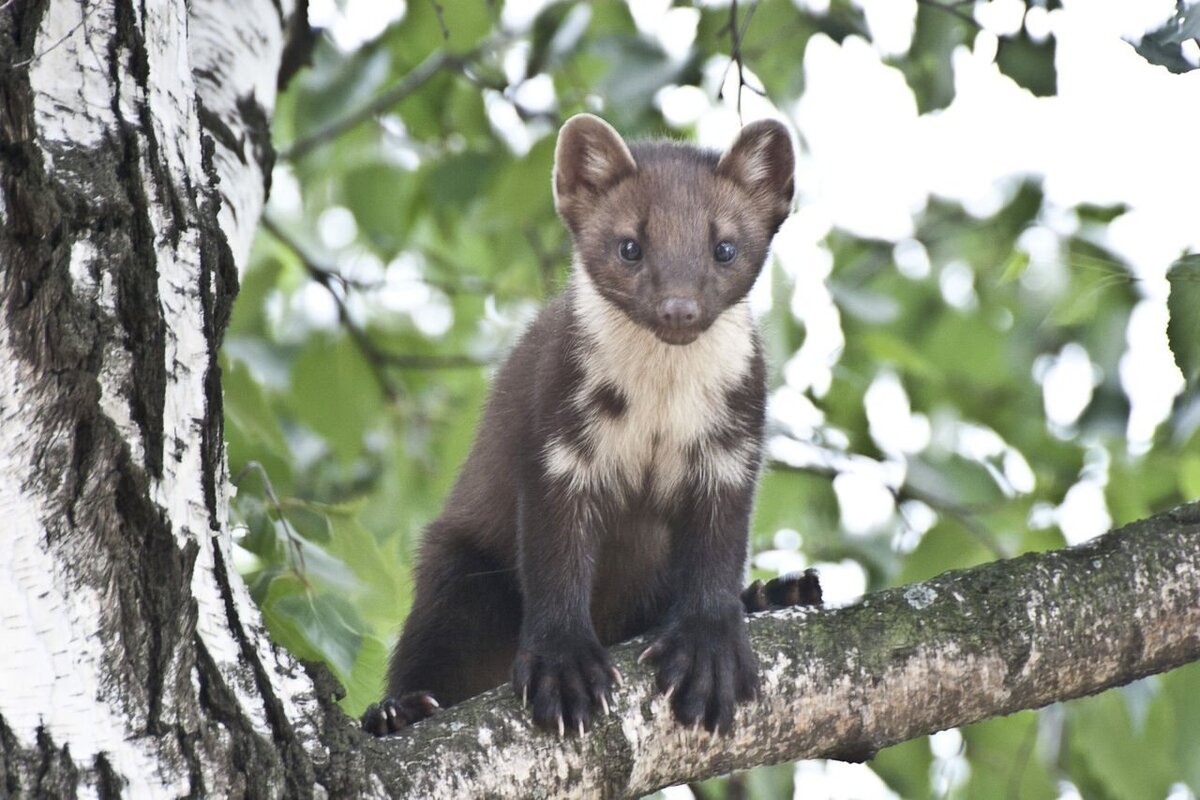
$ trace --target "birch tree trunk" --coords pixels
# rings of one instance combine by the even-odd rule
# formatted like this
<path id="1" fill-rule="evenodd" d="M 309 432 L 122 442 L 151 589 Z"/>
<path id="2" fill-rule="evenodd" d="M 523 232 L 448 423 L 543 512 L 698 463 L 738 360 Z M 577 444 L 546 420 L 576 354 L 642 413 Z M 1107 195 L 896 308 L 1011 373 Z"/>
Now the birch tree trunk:
<path id="1" fill-rule="evenodd" d="M 305 668 L 270 643 L 230 557 L 218 348 L 264 198 L 273 156 L 267 132 L 286 29 L 304 29 L 304 0 L 8 0 L 0 9 L 0 797 L 94 797 L 623 796 L 755 764 L 812 756 L 865 758 L 874 748 L 937 729 L 1099 690 L 1200 657 L 1200 517 L 1193 507 L 1117 533 L 1084 549 L 1017 559 L 878 595 L 854 609 L 756 620 L 751 627 L 765 678 L 763 702 L 739 711 L 738 734 L 719 741 L 678 730 L 627 645 L 615 651 L 628 679 L 614 714 L 581 740 L 559 741 L 535 732 L 508 692 L 490 692 L 392 741 L 363 736 L 332 701 L 338 689 L 322 668 Z"/>
<path id="2" fill-rule="evenodd" d="M 270 646 L 249 596 L 230 565 L 218 348 L 264 199 L 272 157 L 268 129 L 285 26 L 298 9 L 289 0 L 207 0 L 140 3 L 129 0 L 17 0 L 0 9 L 0 138 L 3 148 L 0 241 L 0 528 L 5 556 L 0 562 L 0 730 L 7 773 L 32 796 L 170 796 L 188 794 L 271 796 L 310 785 L 317 730 L 312 682 L 293 660 Z"/>

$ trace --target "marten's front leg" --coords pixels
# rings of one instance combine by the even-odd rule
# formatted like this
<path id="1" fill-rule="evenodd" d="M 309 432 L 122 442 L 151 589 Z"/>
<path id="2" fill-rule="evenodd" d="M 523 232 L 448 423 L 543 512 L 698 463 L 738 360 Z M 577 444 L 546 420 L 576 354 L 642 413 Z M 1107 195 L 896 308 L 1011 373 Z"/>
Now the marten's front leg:
<path id="1" fill-rule="evenodd" d="M 593 710 L 609 707 L 612 682 L 620 679 L 592 625 L 590 606 L 599 535 L 603 535 L 598 505 L 588 493 L 569 489 L 567 481 L 539 477 L 526 481 L 521 495 L 518 517 L 519 567 L 523 610 L 518 651 L 513 667 L 513 687 L 523 703 L 531 704 L 534 723 L 547 731 L 582 733 L 590 727 Z"/>
<path id="2" fill-rule="evenodd" d="M 758 687 L 757 661 L 749 644 L 743 605 L 739 594 L 741 577 L 747 550 L 749 518 L 753 485 L 749 480 L 744 485 L 714 489 L 698 487 L 683 504 L 672 526 L 671 584 L 675 598 L 654 640 L 639 659 L 658 664 L 657 688 L 670 698 L 673 714 L 680 723 L 722 733 L 730 731 L 736 703 L 753 699 Z"/>

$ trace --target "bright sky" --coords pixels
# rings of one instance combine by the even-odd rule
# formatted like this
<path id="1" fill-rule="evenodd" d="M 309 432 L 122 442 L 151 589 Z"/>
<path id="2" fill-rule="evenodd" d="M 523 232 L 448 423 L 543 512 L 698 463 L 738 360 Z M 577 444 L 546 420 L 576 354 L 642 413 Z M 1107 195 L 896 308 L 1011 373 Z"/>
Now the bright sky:
<path id="1" fill-rule="evenodd" d="M 1021 0 L 977 0 L 973 14 L 984 30 L 953 55 L 956 97 L 943 111 L 921 115 L 901 73 L 880 59 L 909 50 L 917 0 L 853 0 L 864 10 L 874 42 L 851 36 L 840 45 L 820 35 L 810 41 L 803 57 L 807 91 L 794 107 L 780 109 L 750 92 L 741 99 L 746 120 L 772 115 L 791 123 L 805 142 L 798 164 L 798 210 L 777 237 L 774 252 L 796 284 L 791 308 L 807 329 L 805 344 L 785 367 L 786 383 L 772 399 L 772 414 L 793 436 L 772 444 L 775 457 L 810 464 L 815 457 L 803 438 L 823 421 L 820 411 L 804 394 L 823 395 L 843 344 L 839 313 L 824 284 L 833 260 L 822 240 L 833 227 L 894 243 L 897 268 L 915 278 L 930 272 L 924 246 L 912 239 L 915 218 L 932 195 L 956 202 L 983 218 L 1001 208 L 1025 176 L 1041 176 L 1048 210 L 1020 242 L 1032 259 L 1024 281 L 1057 282 L 1065 278 L 1058 247 L 1080 224 L 1070 209 L 1080 203 L 1128 205 L 1130 210 L 1108 227 L 1106 245 L 1133 265 L 1142 299 L 1130 321 L 1119 377 L 1133 404 L 1127 434 L 1133 449 L 1143 448 L 1183 385 L 1166 343 L 1166 269 L 1181 253 L 1200 251 L 1200 161 L 1185 150 L 1200 125 L 1200 71 L 1178 76 L 1145 62 L 1121 37 L 1137 37 L 1172 16 L 1175 0 L 1064 0 L 1059 11 L 1025 10 Z M 904 480 L 903 455 L 924 449 L 933 434 L 930 420 L 912 413 L 901 380 L 883 370 L 866 393 L 867 415 L 885 462 L 849 458 L 835 487 L 850 535 L 869 533 L 892 521 L 895 509 L 887 488 Z M 1081 343 L 1071 343 L 1036 367 L 1053 433 L 1065 435 L 1089 403 L 1100 372 Z M 740 123 L 731 102 L 714 100 L 727 64 L 719 58 L 706 66 L 706 86 L 665 88 L 657 98 L 669 124 L 695 125 L 700 143 L 722 148 L 732 140 Z M 1108 457 L 1095 447 L 1086 469 L 1061 506 L 1036 509 L 1031 525 L 1060 525 L 1071 543 L 1106 531 L 1111 522 L 1104 501 Z M 1034 37 L 1056 36 L 1057 96 L 1036 98 L 1000 73 L 993 63 L 998 37 L 1023 26 Z M 310 16 L 348 50 L 373 37 L 404 12 L 403 0 L 346 0 L 339 12 L 333 0 L 310 0 Z M 1000 456 L 1004 467 L 996 481 L 1013 493 L 1032 491 L 1034 476 L 1025 458 L 992 431 L 967 423 L 951 423 L 948 445 L 966 456 Z M 797 797 L 892 797 L 865 765 L 809 764 L 797 766 Z M 630 8 L 641 32 L 681 58 L 696 35 L 697 11 L 670 7 L 670 0 L 633 0 Z M 934 777 L 948 788 L 967 779 L 960 738 L 953 730 L 936 739 Z M 828 595 L 845 602 L 863 592 L 866 577 L 856 563 L 819 564 Z M 507 99 L 496 94 L 487 104 L 494 126 L 516 150 L 526 149 L 541 131 L 526 131 Z M 947 302 L 969 308 L 974 301 L 974 275 L 966 264 L 944 269 L 940 285 Z M 782 570 L 807 566 L 797 549 L 802 533 L 780 530 L 775 549 L 758 557 L 760 566 Z M 526 28 L 545 0 L 505 3 L 503 21 L 511 28 Z M 554 104 L 550 81 L 540 77 L 519 90 L 527 105 Z M 904 510 L 916 537 L 934 523 L 930 512 L 918 505 Z M 516 75 L 525 57 L 518 47 L 507 56 Z M 771 301 L 764 288 L 753 296 L 760 309 Z M 818 11 L 827 0 L 793 0 Z"/>

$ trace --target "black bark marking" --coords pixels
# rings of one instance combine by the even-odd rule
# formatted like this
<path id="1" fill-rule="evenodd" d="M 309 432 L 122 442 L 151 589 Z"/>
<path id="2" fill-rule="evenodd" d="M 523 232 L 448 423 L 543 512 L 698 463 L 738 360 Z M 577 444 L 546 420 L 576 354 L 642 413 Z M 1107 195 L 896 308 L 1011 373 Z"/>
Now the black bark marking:
<path id="1" fill-rule="evenodd" d="M 237 99 L 237 109 L 245 126 L 246 134 L 251 150 L 251 154 L 261 171 L 265 196 L 269 196 L 273 170 L 276 160 L 276 154 L 271 136 L 269 117 L 260 102 L 254 96 L 244 96 Z"/>
<path id="2" fill-rule="evenodd" d="M 224 473 L 223 399 L 219 361 L 219 350 L 239 287 L 237 267 L 227 240 L 218 220 L 221 203 L 218 187 L 219 181 L 214 162 L 215 145 L 211 137 L 201 134 L 202 164 L 206 179 L 199 211 L 201 272 L 199 279 L 204 335 L 209 348 L 204 380 L 205 414 L 201 429 L 202 484 L 211 530 L 218 532 L 224 510 L 218 507 L 216 482 Z"/>
<path id="3" fill-rule="evenodd" d="M 163 477 L 163 412 L 165 404 L 166 368 L 165 360 L 166 326 L 162 316 L 157 286 L 158 268 L 155 251 L 155 233 L 150 217 L 151 200 L 146 194 L 140 178 L 142 159 L 140 140 L 146 141 L 146 160 L 158 189 L 166 192 L 172 212 L 171 216 L 177 222 L 168 233 L 173 241 L 179 241 L 178 222 L 183 212 L 161 161 L 148 104 L 149 80 L 148 56 L 132 3 L 127 0 L 114 4 L 115 31 L 109 42 L 109 75 L 113 91 L 111 109 L 117 121 L 118 140 L 114 143 L 120 155 L 116 173 L 127 202 L 129 247 L 128 257 L 114 264 L 117 294 L 116 313 L 125 335 L 124 345 L 132 357 L 130 382 L 122 389 L 129 401 L 131 417 L 140 430 L 146 467 L 155 478 Z M 135 80 L 140 97 L 137 120 L 125 119 L 120 100 L 122 81 L 126 74 Z M 123 54 L 128 54 L 128 69 L 123 62 Z"/>
<path id="4" fill-rule="evenodd" d="M 244 783 L 244 797 L 267 797 L 276 792 L 280 781 L 279 755 L 271 745 L 260 738 L 243 714 L 237 698 L 226 682 L 218 666 L 212 658 L 200 637 L 196 636 L 194 640 L 199 688 L 198 701 L 208 720 L 224 726 L 234 734 L 229 737 L 230 746 L 228 771 L 239 776 Z M 203 785 L 202 776 L 193 781 L 193 796 L 202 797 L 211 789 Z"/>
<path id="5" fill-rule="evenodd" d="M 118 776 L 104 753 L 99 753 L 94 760 L 94 768 L 97 778 L 96 784 L 97 794 L 100 800 L 120 800 L 124 795 L 124 780 Z"/>
<path id="6" fill-rule="evenodd" d="M 243 663 L 251 670 L 258 693 L 262 700 L 267 722 L 273 733 L 273 747 L 269 748 L 257 736 L 241 737 L 250 739 L 258 751 L 257 756 L 266 756 L 269 760 L 263 763 L 278 763 L 283 767 L 284 795 L 290 797 L 303 797 L 311 795 L 314 781 L 312 763 L 304 749 L 279 698 L 275 696 L 270 677 L 266 674 L 266 665 L 260 661 L 255 645 L 247 634 L 234 604 L 232 584 L 227 566 L 224 562 L 221 548 L 213 542 L 214 574 L 225 606 L 227 627 L 238 643 Z M 251 764 L 254 770 L 262 769 L 261 764 L 257 760 Z M 209 678 L 220 678 L 220 674 L 214 669 Z M 210 681 L 210 689 L 216 685 Z M 234 700 L 234 707 L 239 708 Z"/>
<path id="7" fill-rule="evenodd" d="M 290 80 L 300 69 L 311 64 L 312 56 L 320 34 L 308 24 L 308 0 L 299 0 L 290 18 L 287 22 L 285 45 L 282 55 L 277 81 L 278 91 L 285 89 Z M 277 0 L 273 1 L 282 18 L 282 11 Z"/>

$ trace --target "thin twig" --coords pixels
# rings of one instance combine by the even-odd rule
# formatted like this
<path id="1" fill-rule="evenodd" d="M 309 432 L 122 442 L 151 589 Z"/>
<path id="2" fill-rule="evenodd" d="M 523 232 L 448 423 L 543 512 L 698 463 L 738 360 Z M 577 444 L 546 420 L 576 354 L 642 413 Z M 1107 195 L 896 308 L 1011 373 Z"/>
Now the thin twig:
<path id="1" fill-rule="evenodd" d="M 262 221 L 263 227 L 300 259 L 310 277 L 329 292 L 338 310 L 339 321 L 367 361 L 385 398 L 391 401 L 399 397 L 399 391 L 388 373 L 389 368 L 413 370 L 476 368 L 487 364 L 466 355 L 432 355 L 395 353 L 382 348 L 372 340 L 365 330 L 354 321 L 349 312 L 344 295 L 348 282 L 339 272 L 322 265 L 296 240 L 281 229 L 273 219 L 264 215 Z"/>
<path id="2" fill-rule="evenodd" d="M 918 4 L 922 5 L 948 13 L 976 30 L 981 30 L 982 26 L 978 22 L 972 15 L 962 11 L 959 7 L 967 3 L 961 2 L 956 2 L 949 5 L 931 0 L 917 0 Z"/>
<path id="3" fill-rule="evenodd" d="M 445 20 L 445 10 L 443 5 L 437 0 L 429 0 L 434 11 L 440 27 L 442 35 L 444 40 L 449 40 L 450 33 Z"/>
<path id="4" fill-rule="evenodd" d="M 43 57 L 60 46 L 73 36 L 80 28 L 84 26 L 92 9 L 86 2 L 82 2 L 81 20 L 59 39 L 40 52 L 23 61 L 14 63 L 11 68 L 24 68 Z M 4 6 L 0 7 L 0 11 L 4 10 L 13 0 L 6 0 Z"/>
<path id="5" fill-rule="evenodd" d="M 305 561 L 298 535 L 288 521 L 272 483 L 264 466 L 259 461 L 249 461 L 232 480 L 235 486 L 239 485 L 247 473 L 252 471 L 258 473 L 263 481 L 265 493 L 269 502 L 275 510 L 283 527 L 292 561 L 291 565 L 294 573 L 307 583 Z"/>
<path id="6" fill-rule="evenodd" d="M 756 87 L 749 85 L 745 79 L 744 56 L 742 44 L 757 6 L 753 4 L 749 6 L 739 26 L 738 17 L 738 0 L 732 0 L 730 7 L 730 16 L 728 22 L 717 31 L 717 37 L 728 31 L 731 39 L 731 49 L 730 60 L 721 79 L 721 85 L 718 91 L 718 100 L 724 97 L 724 84 L 731 67 L 737 65 L 738 83 L 736 105 L 739 121 L 742 122 L 742 97 L 743 89 L 748 89 L 761 96 L 765 93 Z"/>
<path id="7" fill-rule="evenodd" d="M 508 38 L 501 36 L 482 43 L 464 54 L 455 54 L 444 51 L 436 51 L 405 75 L 397 84 L 385 91 L 363 106 L 341 118 L 328 123 L 280 150 L 280 156 L 285 159 L 295 160 L 370 118 L 377 116 L 417 91 L 442 70 L 449 69 L 461 72 L 469 62 L 502 45 Z"/>
<path id="8" fill-rule="evenodd" d="M 897 505 L 906 500 L 914 500 L 924 503 L 939 512 L 954 519 L 974 538 L 998 558 L 1006 558 L 1012 555 L 1009 551 L 987 527 L 979 521 L 972 509 L 945 498 L 915 487 L 906 482 L 897 487 L 887 487 Z M 812 475 L 832 480 L 843 472 L 832 465 L 816 464 L 798 466 L 772 459 L 769 463 L 771 469 Z"/>

